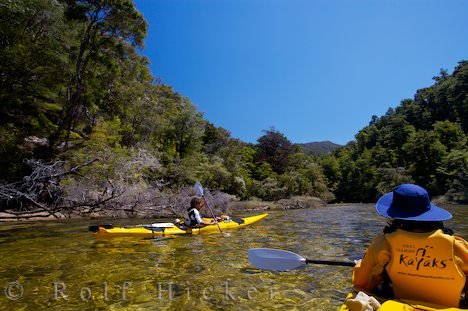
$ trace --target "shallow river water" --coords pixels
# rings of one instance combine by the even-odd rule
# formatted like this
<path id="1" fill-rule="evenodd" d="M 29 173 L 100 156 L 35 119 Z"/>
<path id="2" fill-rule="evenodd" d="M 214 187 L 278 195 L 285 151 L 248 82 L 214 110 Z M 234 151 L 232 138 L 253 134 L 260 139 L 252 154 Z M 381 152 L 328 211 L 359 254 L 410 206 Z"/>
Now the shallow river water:
<path id="1" fill-rule="evenodd" d="M 0 310 L 7 310 L 252 310 L 336 310 L 351 287 L 351 267 L 309 265 L 296 270 L 284 272 L 273 272 L 258 270 L 250 265 L 247 255 L 247 249 L 255 247 L 264 247 L 288 250 L 310 259 L 346 261 L 361 258 L 372 237 L 383 228 L 386 220 L 376 214 L 373 205 L 333 205 L 317 209 L 273 211 L 262 221 L 251 226 L 229 232 L 228 237 L 217 234 L 194 236 L 147 238 L 124 237 L 99 239 L 87 231 L 89 225 L 111 222 L 103 220 L 89 220 L 11 224 L 0 225 Z M 454 229 L 461 236 L 468 238 L 468 206 L 448 206 L 455 218 L 446 222 L 446 226 Z M 118 225 L 141 223 L 141 220 L 119 220 L 113 219 L 111 223 Z M 248 216 L 256 213 L 252 212 L 237 216 Z"/>

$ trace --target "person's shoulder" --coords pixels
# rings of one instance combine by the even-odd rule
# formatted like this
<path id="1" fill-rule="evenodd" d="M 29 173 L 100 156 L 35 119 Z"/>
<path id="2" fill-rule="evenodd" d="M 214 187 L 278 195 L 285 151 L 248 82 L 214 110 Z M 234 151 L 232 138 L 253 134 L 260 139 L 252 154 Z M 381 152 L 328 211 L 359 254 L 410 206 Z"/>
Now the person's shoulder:
<path id="1" fill-rule="evenodd" d="M 373 239 L 375 240 L 376 239 L 385 239 L 385 234 L 382 232 L 380 232 L 376 234 Z"/>
<path id="2" fill-rule="evenodd" d="M 468 262 L 468 242 L 461 237 L 459 236 L 454 236 L 455 239 L 454 244 L 455 253 L 459 256 L 463 258 L 462 260 L 465 262 Z"/>
<path id="3" fill-rule="evenodd" d="M 468 242 L 463 238 L 459 236 L 455 235 L 454 234 L 455 242 L 455 243 L 462 244 L 460 245 L 465 245 L 468 249 Z"/>
<path id="4" fill-rule="evenodd" d="M 378 233 L 377 236 L 376 234 L 372 240 L 371 244 L 375 245 L 377 244 L 381 244 L 386 242 L 386 235 L 382 233 Z"/>

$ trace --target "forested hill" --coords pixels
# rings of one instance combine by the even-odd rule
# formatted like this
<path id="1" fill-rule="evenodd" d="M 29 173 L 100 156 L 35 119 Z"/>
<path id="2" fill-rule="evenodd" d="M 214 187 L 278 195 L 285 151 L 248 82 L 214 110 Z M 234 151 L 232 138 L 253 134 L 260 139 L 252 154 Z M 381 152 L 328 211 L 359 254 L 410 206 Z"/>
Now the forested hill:
<path id="1" fill-rule="evenodd" d="M 446 195 L 450 200 L 467 202 L 468 196 L 468 147 L 467 142 L 468 120 L 468 61 L 461 61 L 451 75 L 443 69 L 438 77 L 434 77 L 435 85 L 417 90 L 413 99 L 405 99 L 395 108 L 389 108 L 384 116 L 373 116 L 368 126 L 359 131 L 355 136 L 356 140 L 322 161 L 322 166 L 326 174 L 329 186 L 333 188 L 336 196 L 344 199 L 358 201 L 373 201 L 381 194 L 390 190 L 392 186 L 404 182 L 413 182 L 424 186 L 434 195 Z"/>
<path id="2" fill-rule="evenodd" d="M 329 141 L 323 141 L 321 142 L 313 142 L 300 144 L 301 147 L 304 152 L 305 153 L 311 155 L 316 155 L 320 156 L 328 154 L 332 152 L 342 146 Z"/>
<path id="3" fill-rule="evenodd" d="M 0 6 L 0 176 L 0 209 L 13 210 L 19 215 L 33 208 L 54 215 L 58 212 L 89 214 L 108 209 L 119 210 L 132 215 L 142 210 L 169 210 L 174 214 L 186 205 L 194 182 L 198 180 L 214 193 L 227 193 L 243 199 L 256 198 L 271 200 L 300 195 L 316 196 L 328 201 L 373 201 L 381 193 L 402 181 L 416 182 L 429 188 L 433 194 L 448 194 L 451 199 L 461 201 L 467 199 L 467 107 L 468 63 L 461 61 L 452 74 L 443 70 L 433 86 L 417 91 L 415 98 L 402 101 L 399 106 L 380 117 L 374 116 L 369 125 L 357 133 L 356 140 L 323 157 L 307 154 L 276 129 L 266 130 L 254 145 L 232 138 L 228 130 L 213 125 L 197 110 L 188 97 L 178 93 L 150 74 L 147 59 L 138 54 L 137 47 L 143 47 L 148 25 L 131 0 L 110 1 L 72 0 L 9 0 Z"/>

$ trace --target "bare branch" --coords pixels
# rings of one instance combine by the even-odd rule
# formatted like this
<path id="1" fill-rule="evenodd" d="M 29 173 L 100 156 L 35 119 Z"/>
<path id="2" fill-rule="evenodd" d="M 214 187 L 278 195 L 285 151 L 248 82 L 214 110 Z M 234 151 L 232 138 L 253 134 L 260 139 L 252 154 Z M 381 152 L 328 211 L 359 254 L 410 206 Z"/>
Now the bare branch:
<path id="1" fill-rule="evenodd" d="M 64 161 L 58 161 L 51 164 L 47 164 L 39 160 L 31 159 L 25 160 L 25 163 L 32 168 L 32 172 L 29 176 L 25 176 L 21 181 L 10 183 L 0 183 L 0 203 L 4 209 L 9 206 L 12 207 L 12 214 L 22 213 L 24 208 L 28 211 L 32 210 L 45 212 L 49 215 L 57 217 L 58 203 L 63 200 L 63 188 L 60 184 L 60 178 L 70 174 L 76 174 L 82 167 L 90 165 L 99 159 L 95 158 L 83 164 L 78 165 L 67 171 L 63 169 Z"/>

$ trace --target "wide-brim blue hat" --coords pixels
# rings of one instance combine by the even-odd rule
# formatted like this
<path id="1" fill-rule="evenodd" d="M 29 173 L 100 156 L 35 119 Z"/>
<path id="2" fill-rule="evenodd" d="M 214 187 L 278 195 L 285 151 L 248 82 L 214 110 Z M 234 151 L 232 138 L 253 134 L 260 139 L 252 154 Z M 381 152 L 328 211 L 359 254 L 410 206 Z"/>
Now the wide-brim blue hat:
<path id="1" fill-rule="evenodd" d="M 402 184 L 393 190 L 393 191 L 382 196 L 376 204 L 376 209 L 379 214 L 387 218 L 407 220 L 418 221 L 444 221 L 452 218 L 452 214 L 445 210 L 431 203 L 428 193 L 424 188 L 414 184 Z"/>

